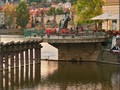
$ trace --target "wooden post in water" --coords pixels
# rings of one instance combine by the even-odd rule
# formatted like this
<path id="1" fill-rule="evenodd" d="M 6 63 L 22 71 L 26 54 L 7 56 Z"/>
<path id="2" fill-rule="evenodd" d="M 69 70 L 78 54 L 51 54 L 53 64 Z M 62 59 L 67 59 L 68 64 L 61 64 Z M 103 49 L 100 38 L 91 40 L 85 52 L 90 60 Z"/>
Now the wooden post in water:
<path id="1" fill-rule="evenodd" d="M 35 44 L 34 49 L 35 47 L 35 63 L 40 63 L 41 55 L 40 56 L 41 53 L 40 52 L 42 47 L 41 46 L 39 43 L 40 43 L 40 41 L 36 41 Z"/>
<path id="2" fill-rule="evenodd" d="M 20 49 L 20 43 L 21 45 L 20 40 L 18 43 L 17 41 L 15 48 L 16 46 L 16 64 L 18 68 L 20 64 L 19 61 L 20 57 L 19 59 Z"/>
<path id="3" fill-rule="evenodd" d="M 16 45 L 14 49 L 15 49 L 15 61 L 16 67 L 19 67 L 19 58 L 18 47 Z"/>
<path id="4" fill-rule="evenodd" d="M 9 53 L 6 51 L 8 50 L 7 46 L 8 48 L 7 44 L 4 48 L 5 53 L 4 51 L 5 63 L 5 69 L 8 69 L 8 61 Z"/>
<path id="5" fill-rule="evenodd" d="M 11 42 L 9 49 L 10 51 L 10 62 L 11 68 L 14 68 L 14 42 Z"/>
<path id="6" fill-rule="evenodd" d="M 24 47 L 25 47 L 25 62 L 27 66 L 28 64 L 28 46 L 27 41 Z"/>
<path id="7" fill-rule="evenodd" d="M 42 47 L 39 43 L 37 46 L 38 50 L 37 48 L 38 52 L 37 55 L 38 53 L 38 63 L 40 63 L 41 57 L 41 49 Z"/>
<path id="8" fill-rule="evenodd" d="M 20 51 L 20 60 L 21 66 L 24 66 L 24 45 L 21 41 L 19 49 Z"/>
<path id="9" fill-rule="evenodd" d="M 3 48 L 3 43 L 0 43 L 0 70 L 3 70 L 3 53 L 2 46 Z"/>
<path id="10" fill-rule="evenodd" d="M 38 63 L 38 49 L 39 48 L 35 47 L 35 63 Z"/>
<path id="11" fill-rule="evenodd" d="M 33 49 L 32 45 L 34 44 L 31 43 L 30 47 L 29 45 L 30 49 L 30 64 L 33 64 Z"/>

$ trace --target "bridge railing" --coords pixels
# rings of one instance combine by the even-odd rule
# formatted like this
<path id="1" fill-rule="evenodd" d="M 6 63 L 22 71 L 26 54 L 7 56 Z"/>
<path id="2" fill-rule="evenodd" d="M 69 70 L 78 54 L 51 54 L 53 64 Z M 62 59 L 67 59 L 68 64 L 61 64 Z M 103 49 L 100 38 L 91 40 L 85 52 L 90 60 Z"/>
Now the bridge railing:
<path id="1" fill-rule="evenodd" d="M 31 36 L 29 37 L 33 36 L 35 36 L 33 37 L 39 36 L 43 37 L 45 34 L 45 30 L 36 30 L 32 29 L 34 30 L 31 29 L 29 30 L 24 30 L 24 36 L 26 37 Z"/>
<path id="2" fill-rule="evenodd" d="M 24 32 L 24 36 L 27 37 L 36 37 L 49 38 L 57 37 L 68 38 L 83 38 L 81 37 L 85 38 L 96 37 L 107 37 L 108 36 L 106 32 L 101 31 L 97 32 L 89 31 L 84 31 L 77 33 L 76 32 L 72 33 L 66 32 L 68 33 L 58 33 L 60 32 L 56 33 L 57 32 L 53 33 L 46 33 L 45 30 L 25 30 Z"/>
<path id="3" fill-rule="evenodd" d="M 16 29 L 0 29 L 0 35 L 22 35 L 24 33 L 20 30 L 18 29 L 14 30 Z"/>

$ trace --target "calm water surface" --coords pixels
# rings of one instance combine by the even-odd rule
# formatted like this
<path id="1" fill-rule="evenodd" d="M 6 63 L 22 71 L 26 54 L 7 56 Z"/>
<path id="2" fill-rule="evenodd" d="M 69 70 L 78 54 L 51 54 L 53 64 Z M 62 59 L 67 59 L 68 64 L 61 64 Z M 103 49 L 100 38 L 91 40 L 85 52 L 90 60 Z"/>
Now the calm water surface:
<path id="1" fill-rule="evenodd" d="M 1 73 L 0 81 L 3 79 L 3 84 L 1 81 L 0 84 L 1 89 L 0 90 L 120 90 L 120 71 L 119 66 L 104 64 L 90 63 L 86 62 L 82 63 L 61 62 L 51 61 L 41 61 L 41 64 L 38 64 L 33 66 L 25 67 L 20 69 L 10 70 L 8 75 L 8 71 L 1 72 L 0 75 Z"/>

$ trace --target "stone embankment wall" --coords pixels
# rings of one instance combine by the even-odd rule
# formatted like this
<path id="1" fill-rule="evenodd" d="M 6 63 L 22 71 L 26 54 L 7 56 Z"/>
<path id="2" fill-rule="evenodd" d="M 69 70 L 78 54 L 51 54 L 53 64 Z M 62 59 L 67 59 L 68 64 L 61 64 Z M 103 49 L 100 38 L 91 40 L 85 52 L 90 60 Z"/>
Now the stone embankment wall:
<path id="1" fill-rule="evenodd" d="M 120 55 L 119 54 L 110 52 L 110 49 L 104 49 L 103 51 L 102 49 L 101 58 L 99 61 L 108 63 L 112 63 L 116 64 L 119 63 L 119 59 Z"/>
<path id="2" fill-rule="evenodd" d="M 54 44 L 54 46 L 58 48 L 58 60 L 63 60 L 68 61 L 68 60 L 72 61 L 76 60 L 74 61 L 96 61 L 100 58 L 101 44 L 102 43 L 86 43 L 88 44 L 84 43 L 61 43 L 57 44 Z"/>

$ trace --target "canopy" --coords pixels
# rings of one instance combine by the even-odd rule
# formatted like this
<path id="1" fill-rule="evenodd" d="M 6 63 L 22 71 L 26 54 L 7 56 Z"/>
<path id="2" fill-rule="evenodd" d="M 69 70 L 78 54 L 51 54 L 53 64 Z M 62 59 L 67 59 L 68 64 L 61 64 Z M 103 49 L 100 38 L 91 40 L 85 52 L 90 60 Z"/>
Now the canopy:
<path id="1" fill-rule="evenodd" d="M 120 19 L 119 14 L 116 14 L 110 17 L 108 18 L 111 20 L 119 20 Z"/>
<path id="2" fill-rule="evenodd" d="M 105 14 L 102 14 L 91 19 L 92 20 L 108 20 L 112 15 L 108 13 L 103 13 Z"/>

